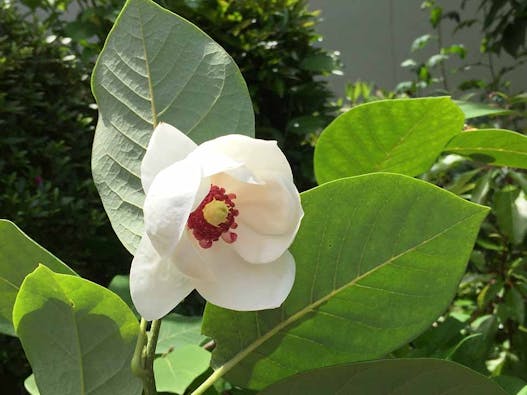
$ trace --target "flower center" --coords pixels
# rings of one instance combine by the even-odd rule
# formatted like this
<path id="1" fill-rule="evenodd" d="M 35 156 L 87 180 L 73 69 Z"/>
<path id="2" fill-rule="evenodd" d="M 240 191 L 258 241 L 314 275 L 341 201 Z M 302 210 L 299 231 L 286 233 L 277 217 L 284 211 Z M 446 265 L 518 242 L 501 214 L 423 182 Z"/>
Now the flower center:
<path id="1" fill-rule="evenodd" d="M 213 200 L 205 205 L 203 209 L 203 216 L 206 221 L 213 226 L 217 226 L 226 221 L 229 213 L 229 209 L 225 202 L 220 200 L 213 199 Z"/>
<path id="2" fill-rule="evenodd" d="M 226 194 L 225 189 L 215 185 L 211 185 L 210 191 L 196 209 L 191 213 L 187 222 L 188 227 L 202 248 L 210 248 L 214 242 L 219 240 L 220 236 L 226 243 L 233 243 L 237 238 L 237 234 L 231 231 L 231 229 L 236 229 L 237 225 L 235 218 L 239 213 L 233 201 L 236 197 L 235 193 Z"/>

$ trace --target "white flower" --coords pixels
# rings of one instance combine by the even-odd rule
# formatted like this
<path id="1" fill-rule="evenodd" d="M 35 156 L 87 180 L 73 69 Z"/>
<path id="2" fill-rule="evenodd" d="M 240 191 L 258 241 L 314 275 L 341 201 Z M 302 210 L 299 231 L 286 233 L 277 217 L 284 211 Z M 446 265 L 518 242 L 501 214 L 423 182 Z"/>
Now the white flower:
<path id="1" fill-rule="evenodd" d="M 144 204 L 145 232 L 132 263 L 130 278 L 131 295 L 138 312 L 148 320 L 157 319 L 165 315 L 195 289 L 206 299 L 216 305 L 240 311 L 258 310 L 278 307 L 288 295 L 294 282 L 295 270 L 294 258 L 287 250 L 297 233 L 303 213 L 298 192 L 294 184 L 290 166 L 275 142 L 256 139 L 240 135 L 228 135 L 197 145 L 177 129 L 162 122 L 154 131 L 141 166 L 141 178 L 146 197 Z"/>

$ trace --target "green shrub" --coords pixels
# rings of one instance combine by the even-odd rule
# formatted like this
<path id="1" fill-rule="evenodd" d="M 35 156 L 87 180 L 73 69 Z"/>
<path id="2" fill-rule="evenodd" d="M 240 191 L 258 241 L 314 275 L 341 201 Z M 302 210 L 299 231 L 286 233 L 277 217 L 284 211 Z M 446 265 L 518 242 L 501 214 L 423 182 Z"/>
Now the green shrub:
<path id="1" fill-rule="evenodd" d="M 14 8 L 4 5 L 0 13 L 0 128 L 2 135 L 0 142 L 0 216 L 14 221 L 29 234 L 84 275 L 100 283 L 107 283 L 115 273 L 127 271 L 130 259 L 113 235 L 91 178 L 90 163 L 91 142 L 93 137 L 95 111 L 88 106 L 93 102 L 89 88 L 89 70 L 77 60 L 71 48 L 70 40 L 49 36 L 40 24 L 25 21 Z"/>

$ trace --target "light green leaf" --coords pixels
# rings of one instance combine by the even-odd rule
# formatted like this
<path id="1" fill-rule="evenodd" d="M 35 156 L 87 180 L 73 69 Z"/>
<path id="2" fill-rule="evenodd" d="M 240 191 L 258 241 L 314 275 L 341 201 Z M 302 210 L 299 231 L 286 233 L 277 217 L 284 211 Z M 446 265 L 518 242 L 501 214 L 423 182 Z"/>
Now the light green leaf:
<path id="1" fill-rule="evenodd" d="M 169 350 L 178 348 L 187 345 L 198 345 L 204 341 L 207 338 L 201 334 L 201 326 L 202 318 L 197 316 L 185 316 L 177 314 L 170 314 L 163 318 L 156 348 L 156 353 L 160 354 L 168 352 Z"/>
<path id="2" fill-rule="evenodd" d="M 16 336 L 12 324 L 12 314 L 13 308 L 19 288 L 27 274 L 31 273 L 40 264 L 46 265 L 54 271 L 59 273 L 70 274 L 75 274 L 70 268 L 61 261 L 30 238 L 19 228 L 12 222 L 5 220 L 0 220 L 0 333 Z"/>
<path id="3" fill-rule="evenodd" d="M 297 375 L 275 384 L 262 391 L 259 395 L 293 395 L 316 394 L 333 395 L 342 394 L 393 395 L 440 395 L 444 394 L 453 395 L 507 395 L 504 391 L 495 383 L 483 376 L 463 366 L 450 362 L 432 359 L 395 359 L 374 361 L 324 368 Z"/>
<path id="4" fill-rule="evenodd" d="M 459 100 L 453 101 L 457 104 L 464 114 L 466 119 L 469 119 L 486 116 L 492 116 L 507 115 L 512 113 L 512 111 L 500 108 L 493 107 L 486 104 Z"/>
<path id="5" fill-rule="evenodd" d="M 344 177 L 382 171 L 392 172 L 415 176 L 425 172 L 430 168 L 449 140 L 463 129 L 463 115 L 459 109 L 448 97 L 438 98 L 406 99 L 378 101 L 357 106 L 337 118 L 323 131 L 315 147 L 314 163 L 316 178 L 320 184 Z"/>
<path id="6" fill-rule="evenodd" d="M 469 157 L 474 160 L 493 165 L 516 167 L 520 168 L 527 169 L 527 136 L 509 130 L 493 129 L 482 129 L 478 130 L 464 132 L 456 136 L 448 143 L 444 149 L 445 152 L 449 152 Z"/>
<path id="7" fill-rule="evenodd" d="M 426 182 L 395 174 L 377 173 L 328 183 L 302 194 L 305 216 L 291 251 L 295 257 L 297 272 L 294 287 L 281 308 L 257 312 L 235 312 L 207 304 L 202 331 L 218 343 L 213 353 L 213 366 L 217 367 L 227 363 L 234 368 L 227 375 L 228 380 L 240 386 L 259 389 L 279 379 L 295 373 L 319 367 L 380 357 L 398 348 L 428 328 L 449 303 L 464 272 L 480 224 L 487 212 L 486 208 L 466 201 Z"/>
<path id="8" fill-rule="evenodd" d="M 42 395 L 76 395 L 80 394 L 101 395 L 107 394 L 118 395 L 127 395 L 140 394 L 142 389 L 141 381 L 131 373 L 130 364 L 138 332 L 138 323 L 134 315 L 121 299 L 105 288 L 78 277 L 54 273 L 44 266 L 39 266 L 35 271 L 27 276 L 21 286 L 13 311 L 13 322 L 27 357 L 32 367 L 39 390 Z"/>
<path id="9" fill-rule="evenodd" d="M 40 393 L 36 384 L 34 375 L 32 373 L 31 375 L 27 377 L 24 381 L 24 387 L 30 395 L 40 395 Z"/>
<path id="10" fill-rule="evenodd" d="M 166 10 L 149 0 L 128 0 L 110 33 L 93 72 L 92 87 L 99 109 L 99 117 L 93 146 L 92 167 L 94 179 L 111 222 L 118 236 L 128 250 L 134 253 L 140 239 L 143 227 L 142 210 L 144 195 L 140 181 L 140 164 L 154 127 L 159 122 L 163 121 L 174 125 L 198 143 L 230 132 L 254 136 L 254 116 L 248 90 L 239 70 L 229 55 L 216 43 L 193 24 Z"/>
<path id="11" fill-rule="evenodd" d="M 198 346 L 192 345 L 186 345 L 160 357 L 155 359 L 154 364 L 154 372 L 157 390 L 179 394 L 183 394 L 187 388 L 192 382 L 209 368 L 211 353 Z"/>

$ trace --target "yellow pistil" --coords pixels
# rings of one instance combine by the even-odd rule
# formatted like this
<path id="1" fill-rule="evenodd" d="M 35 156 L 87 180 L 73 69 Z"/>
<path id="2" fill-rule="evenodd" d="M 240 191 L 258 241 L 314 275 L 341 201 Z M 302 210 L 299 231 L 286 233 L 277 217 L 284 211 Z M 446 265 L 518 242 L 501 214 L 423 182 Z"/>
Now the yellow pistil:
<path id="1" fill-rule="evenodd" d="M 206 221 L 213 226 L 217 226 L 226 221 L 228 216 L 229 210 L 227 206 L 224 201 L 214 199 L 205 205 L 203 209 L 203 216 Z"/>

